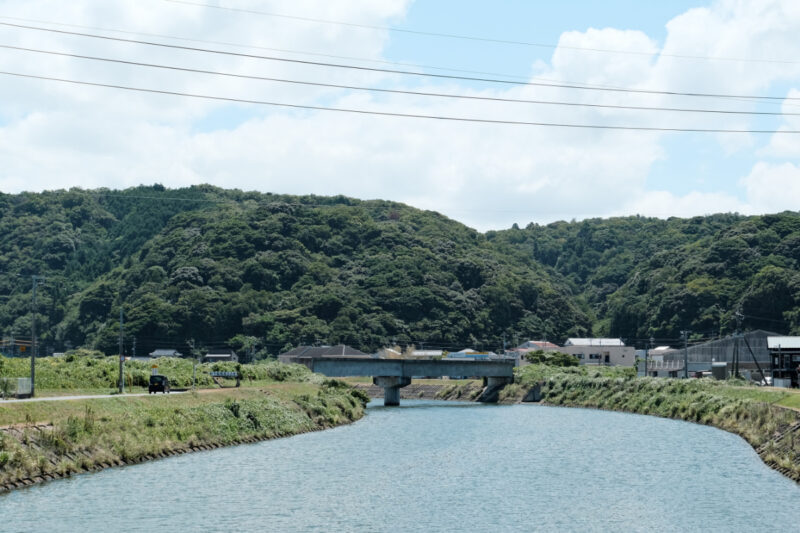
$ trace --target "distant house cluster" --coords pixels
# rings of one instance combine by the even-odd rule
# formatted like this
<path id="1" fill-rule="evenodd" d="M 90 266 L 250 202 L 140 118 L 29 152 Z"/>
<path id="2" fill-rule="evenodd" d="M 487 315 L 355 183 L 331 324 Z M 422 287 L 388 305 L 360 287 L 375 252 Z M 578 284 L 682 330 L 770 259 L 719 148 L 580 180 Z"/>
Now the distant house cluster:
<path id="1" fill-rule="evenodd" d="M 601 365 L 634 366 L 636 357 L 634 348 L 624 344 L 621 339 L 593 338 L 570 338 L 562 346 L 546 341 L 529 340 L 516 347 L 501 353 L 464 348 L 457 351 L 431 350 L 412 350 L 402 351 L 397 348 L 384 348 L 373 354 L 367 354 L 356 349 L 345 345 L 311 347 L 313 346 L 300 346 L 277 356 L 281 362 L 305 364 L 309 366 L 312 359 L 322 357 L 338 357 L 426 359 L 436 358 L 482 360 L 514 358 L 519 366 L 527 364 L 525 354 L 537 350 L 561 352 L 574 355 L 579 363 L 585 365 Z"/>

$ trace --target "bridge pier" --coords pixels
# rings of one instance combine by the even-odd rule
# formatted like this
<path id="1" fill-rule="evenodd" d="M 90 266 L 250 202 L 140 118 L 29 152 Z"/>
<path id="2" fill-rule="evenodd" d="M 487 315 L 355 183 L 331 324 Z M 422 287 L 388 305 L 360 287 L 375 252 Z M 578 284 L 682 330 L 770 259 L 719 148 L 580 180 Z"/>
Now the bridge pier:
<path id="1" fill-rule="evenodd" d="M 487 378 L 486 387 L 496 387 L 505 385 L 513 383 L 513 377 L 501 377 L 489 376 Z"/>
<path id="2" fill-rule="evenodd" d="M 377 376 L 373 378 L 373 384 L 384 388 L 384 406 L 399 406 L 400 402 L 400 388 L 407 386 L 411 383 L 411 378 L 407 377 L 393 376 Z"/>

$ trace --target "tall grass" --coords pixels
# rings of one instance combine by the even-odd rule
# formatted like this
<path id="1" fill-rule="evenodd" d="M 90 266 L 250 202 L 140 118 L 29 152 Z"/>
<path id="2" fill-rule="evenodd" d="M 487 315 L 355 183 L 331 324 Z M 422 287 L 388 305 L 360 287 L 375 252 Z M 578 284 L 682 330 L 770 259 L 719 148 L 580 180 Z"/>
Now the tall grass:
<path id="1" fill-rule="evenodd" d="M 70 354 L 64 357 L 54 357 L 40 358 L 36 360 L 36 391 L 101 390 L 105 391 L 118 387 L 119 363 L 117 357 L 97 357 L 90 355 L 76 355 Z M 211 371 L 240 371 L 243 381 L 318 381 L 319 377 L 314 375 L 303 365 L 287 365 L 274 361 L 242 365 L 235 363 L 210 363 L 197 365 L 196 374 L 197 385 L 201 387 L 210 387 L 215 385 L 210 375 Z M 156 359 L 151 362 L 127 361 L 124 366 L 126 386 L 147 387 L 152 365 L 157 365 L 159 373 L 168 377 L 173 387 L 188 387 L 192 385 L 194 360 L 189 359 L 163 357 Z M 0 377 L 27 377 L 30 372 L 30 359 L 8 358 L 0 356 Z"/>
<path id="2" fill-rule="evenodd" d="M 359 419 L 364 413 L 367 399 L 364 394 L 338 382 L 325 382 L 320 385 L 307 384 L 289 392 L 284 388 L 274 393 L 268 387 L 262 391 L 253 389 L 221 391 L 213 394 L 188 394 L 170 397 L 115 398 L 64 402 L 49 402 L 50 424 L 44 427 L 26 423 L 13 429 L 0 430 L 0 485 L 18 480 L 56 474 L 61 475 L 91 469 L 103 464 L 110 465 L 140 460 L 168 452 L 207 445 L 220 446 L 253 439 L 265 439 L 330 427 Z M 12 406 L 2 406 L 3 410 L 16 409 L 20 419 L 29 418 L 29 411 L 36 408 L 31 404 L 16 404 Z"/>

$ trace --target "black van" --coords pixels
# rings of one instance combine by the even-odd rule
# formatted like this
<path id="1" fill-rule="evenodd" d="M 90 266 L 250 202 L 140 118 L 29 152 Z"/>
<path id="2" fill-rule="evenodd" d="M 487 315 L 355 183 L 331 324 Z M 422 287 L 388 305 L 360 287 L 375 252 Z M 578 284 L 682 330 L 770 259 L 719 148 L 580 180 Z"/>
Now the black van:
<path id="1" fill-rule="evenodd" d="M 170 386 L 169 381 L 167 377 L 162 375 L 151 375 L 149 382 L 149 393 L 157 393 L 155 392 L 170 393 Z"/>

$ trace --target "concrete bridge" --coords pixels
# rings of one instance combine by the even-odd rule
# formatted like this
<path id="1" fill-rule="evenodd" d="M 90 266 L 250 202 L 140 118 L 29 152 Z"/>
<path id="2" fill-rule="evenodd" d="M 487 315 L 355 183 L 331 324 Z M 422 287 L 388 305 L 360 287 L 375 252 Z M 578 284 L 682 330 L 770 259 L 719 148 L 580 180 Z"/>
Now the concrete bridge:
<path id="1" fill-rule="evenodd" d="M 399 389 L 410 384 L 412 378 L 471 377 L 487 378 L 487 385 L 491 387 L 513 382 L 513 369 L 516 362 L 512 359 L 494 360 L 400 359 L 356 358 L 335 357 L 310 358 L 308 366 L 312 371 L 331 377 L 373 376 L 373 384 L 384 387 L 384 406 L 399 406 L 400 394 Z"/>

